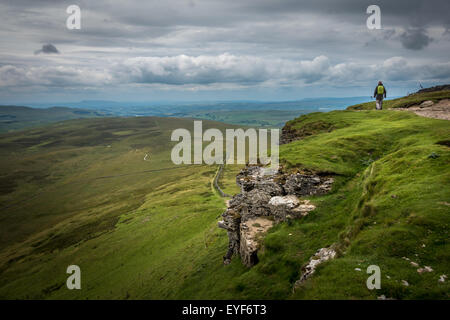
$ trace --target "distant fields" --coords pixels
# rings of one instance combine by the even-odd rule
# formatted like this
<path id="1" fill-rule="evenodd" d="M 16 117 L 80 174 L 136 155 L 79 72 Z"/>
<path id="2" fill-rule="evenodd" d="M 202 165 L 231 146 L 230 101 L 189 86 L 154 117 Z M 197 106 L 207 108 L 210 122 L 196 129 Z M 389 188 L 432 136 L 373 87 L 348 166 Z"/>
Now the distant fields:
<path id="1" fill-rule="evenodd" d="M 217 111 L 197 112 L 193 112 L 186 114 L 178 114 L 175 116 L 186 116 L 194 118 L 218 121 L 241 126 L 263 127 L 270 128 L 277 127 L 282 128 L 287 121 L 300 115 L 315 111 L 316 110 L 241 110 L 243 111 L 234 110 L 232 111 Z"/>
<path id="2" fill-rule="evenodd" d="M 0 105 L 0 133 L 15 131 L 65 120 L 104 117 L 137 117 L 150 116 L 188 118 L 194 118 L 217 121 L 243 126 L 262 127 L 282 127 L 286 121 L 307 113 L 319 111 L 326 111 L 344 108 L 349 105 L 368 101 L 367 97 L 350 97 L 346 98 L 326 98 L 306 99 L 295 101 L 277 101 L 273 102 L 255 101 L 235 101 L 187 102 L 159 103 L 98 101 L 64 102 L 56 104 L 44 103 L 32 104 L 32 108 L 25 106 Z"/>

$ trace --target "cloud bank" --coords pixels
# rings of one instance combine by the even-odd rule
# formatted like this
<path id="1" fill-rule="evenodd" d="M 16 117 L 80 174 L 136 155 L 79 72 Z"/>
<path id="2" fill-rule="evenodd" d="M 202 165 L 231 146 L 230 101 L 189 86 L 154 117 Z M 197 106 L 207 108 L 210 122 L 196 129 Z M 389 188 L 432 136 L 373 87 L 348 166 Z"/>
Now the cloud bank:
<path id="1" fill-rule="evenodd" d="M 212 90 L 229 91 L 232 99 L 234 93 L 246 91 L 248 97 L 265 99 L 269 91 L 274 92 L 269 99 L 286 99 L 286 90 L 290 89 L 293 99 L 316 95 L 358 95 L 371 90 L 374 82 L 384 80 L 391 87 L 401 88 L 401 93 L 416 89 L 418 81 L 430 85 L 449 81 L 448 62 L 450 21 L 448 15 L 450 4 L 449 0 L 435 0 L 432 5 L 426 1 L 418 0 L 378 1 L 382 16 L 382 30 L 368 30 L 366 26 L 366 9 L 373 2 L 366 0 L 319 1 L 295 0 L 247 0 L 235 1 L 215 0 L 121 1 L 117 0 L 77 1 L 81 9 L 82 30 L 68 30 L 65 26 L 67 3 L 50 0 L 16 0 L 0 2 L 0 102 L 45 96 L 50 100 L 53 94 L 73 99 L 131 96 L 141 99 L 171 98 L 176 90 Z M 215 99 L 212 93 L 207 99 Z"/>
<path id="2" fill-rule="evenodd" d="M 100 86 L 125 84 L 130 85 L 167 85 L 173 87 L 191 85 L 207 86 L 214 84 L 233 84 L 243 86 L 252 86 L 263 84 L 270 86 L 279 86 L 287 83 L 300 85 L 305 84 L 315 84 L 326 85 L 335 83 L 348 84 L 371 82 L 380 79 L 386 81 L 429 80 L 450 79 L 450 62 L 440 63 L 412 65 L 404 57 L 392 57 L 376 64 L 346 63 L 332 64 L 327 56 L 322 55 L 310 60 L 303 60 L 271 59 L 245 55 L 240 56 L 226 53 L 214 56 L 190 56 L 184 55 L 161 57 L 135 57 L 113 63 L 109 68 L 61 67 L 48 66 L 27 68 L 10 65 L 4 65 L 0 67 L 0 86 L 51 86 L 55 87 L 74 86 Z"/>

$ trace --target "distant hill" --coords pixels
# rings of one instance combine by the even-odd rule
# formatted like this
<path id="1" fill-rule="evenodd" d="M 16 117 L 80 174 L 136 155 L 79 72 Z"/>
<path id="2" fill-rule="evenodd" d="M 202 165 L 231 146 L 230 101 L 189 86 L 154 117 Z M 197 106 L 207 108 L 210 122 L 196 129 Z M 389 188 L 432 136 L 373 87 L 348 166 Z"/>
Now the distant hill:
<path id="1" fill-rule="evenodd" d="M 53 107 L 45 109 L 39 109 L 22 106 L 0 106 L 0 132 L 7 132 L 45 124 L 64 120 L 99 117 L 103 117 L 108 115 L 108 113 L 92 110 L 76 109 L 65 107 Z"/>
<path id="2" fill-rule="evenodd" d="M 418 93 L 430 92 L 441 91 L 450 91 L 450 84 L 445 84 L 447 85 L 441 85 L 428 88 L 425 88 L 418 91 Z"/>
<path id="3" fill-rule="evenodd" d="M 194 118 L 217 121 L 244 126 L 250 125 L 256 127 L 282 127 L 286 121 L 304 114 L 320 111 L 328 111 L 342 109 L 349 105 L 370 101 L 370 97 L 356 97 L 336 98 L 330 97 L 328 98 L 313 98 L 294 101 L 277 101 L 273 102 L 257 101 L 223 101 L 171 103 L 167 102 L 154 102 L 150 103 L 138 102 L 119 102 L 98 100 L 63 103 L 58 103 L 59 107 L 55 107 L 51 104 L 31 104 L 31 108 L 22 106 L 0 106 L 0 133 L 37 126 L 47 123 L 73 119 L 110 116 L 121 117 L 152 116 L 186 118 Z"/>

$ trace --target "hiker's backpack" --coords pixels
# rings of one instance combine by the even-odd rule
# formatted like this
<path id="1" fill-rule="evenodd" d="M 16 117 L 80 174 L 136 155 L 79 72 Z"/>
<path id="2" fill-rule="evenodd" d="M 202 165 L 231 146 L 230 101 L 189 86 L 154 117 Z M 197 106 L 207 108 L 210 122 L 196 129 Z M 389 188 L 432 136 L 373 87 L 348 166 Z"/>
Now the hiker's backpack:
<path id="1" fill-rule="evenodd" d="M 377 87 L 377 94 L 380 94 L 378 95 L 384 94 L 384 86 L 380 85 Z"/>

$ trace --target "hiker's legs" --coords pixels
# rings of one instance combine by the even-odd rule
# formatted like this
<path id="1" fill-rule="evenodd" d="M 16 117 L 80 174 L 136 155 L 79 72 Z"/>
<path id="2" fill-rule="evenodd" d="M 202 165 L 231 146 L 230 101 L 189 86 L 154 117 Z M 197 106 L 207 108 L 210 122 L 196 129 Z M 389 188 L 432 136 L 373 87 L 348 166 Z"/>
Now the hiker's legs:
<path id="1" fill-rule="evenodd" d="M 382 102 L 383 100 L 382 99 L 378 100 L 377 98 L 376 103 L 376 110 L 382 110 Z"/>

